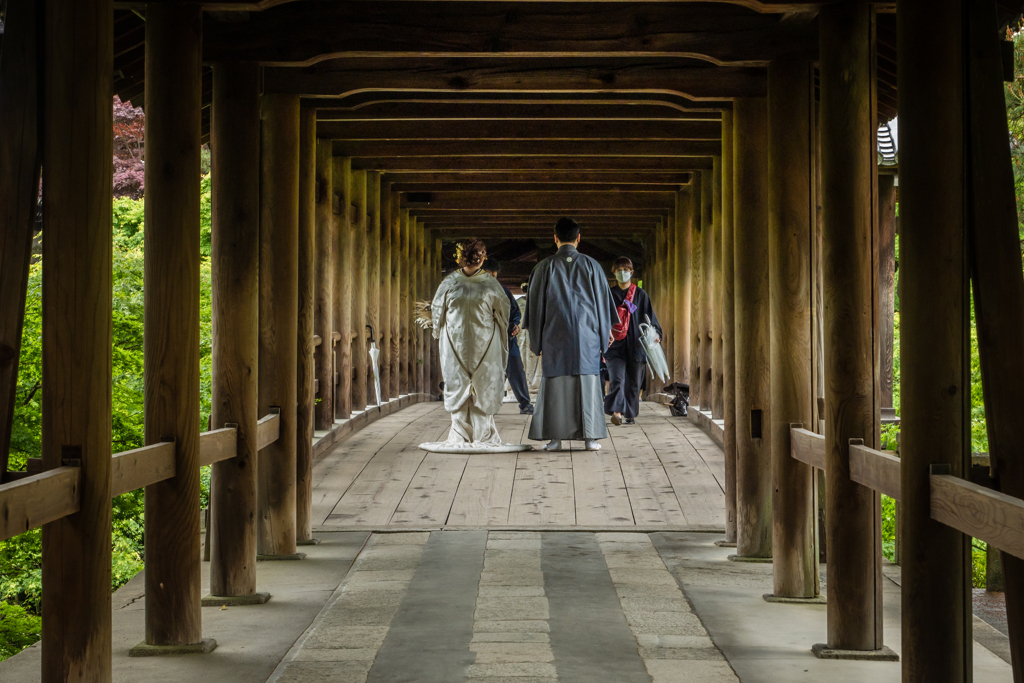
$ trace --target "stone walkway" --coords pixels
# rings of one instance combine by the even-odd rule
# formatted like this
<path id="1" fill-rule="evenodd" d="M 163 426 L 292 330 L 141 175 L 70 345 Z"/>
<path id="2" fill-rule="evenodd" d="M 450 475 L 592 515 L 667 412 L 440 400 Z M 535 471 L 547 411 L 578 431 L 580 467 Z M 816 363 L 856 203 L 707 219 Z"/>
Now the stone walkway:
<path id="1" fill-rule="evenodd" d="M 438 531 L 429 533 L 375 534 L 338 590 L 269 680 L 279 683 L 348 682 L 526 683 L 560 681 L 591 681 L 719 683 L 739 680 L 703 626 L 648 535 L 636 533 Z"/>

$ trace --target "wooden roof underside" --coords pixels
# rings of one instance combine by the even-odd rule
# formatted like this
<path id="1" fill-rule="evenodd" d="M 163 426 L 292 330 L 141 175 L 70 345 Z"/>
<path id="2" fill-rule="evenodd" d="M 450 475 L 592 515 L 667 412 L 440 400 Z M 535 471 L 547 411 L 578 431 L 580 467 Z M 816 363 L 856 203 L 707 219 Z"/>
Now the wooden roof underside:
<path id="1" fill-rule="evenodd" d="M 222 0 L 204 5 L 203 139 L 208 139 L 212 81 L 210 64 L 219 61 L 253 61 L 264 66 L 264 91 L 298 94 L 304 106 L 317 108 L 319 138 L 333 140 L 335 156 L 351 156 L 354 169 L 380 170 L 393 191 L 429 194 L 402 201 L 429 227 L 447 238 L 479 234 L 544 240 L 555 217 L 567 212 L 586 217 L 591 237 L 641 239 L 670 215 L 674 191 L 690 182 L 693 172 L 711 168 L 712 157 L 720 153 L 720 118 L 735 98 L 767 95 L 767 64 L 774 59 L 817 60 L 819 2 L 751 0 L 648 2 L 555 2 L 296 0 Z M 145 2 L 117 2 L 115 13 L 115 92 L 139 107 L 144 99 Z M 881 122 L 896 116 L 896 24 L 893 3 L 877 4 L 878 117 Z M 1004 22 L 1019 15 L 1022 2 L 1007 0 L 1001 4 Z"/>

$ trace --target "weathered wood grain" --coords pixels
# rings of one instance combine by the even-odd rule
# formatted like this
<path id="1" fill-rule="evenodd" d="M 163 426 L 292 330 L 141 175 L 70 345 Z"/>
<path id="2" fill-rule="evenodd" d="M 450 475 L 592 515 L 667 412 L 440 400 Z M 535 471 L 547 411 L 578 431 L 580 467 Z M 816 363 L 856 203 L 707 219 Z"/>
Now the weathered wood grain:
<path id="1" fill-rule="evenodd" d="M 433 524 L 443 524 L 448 520 L 458 488 L 469 458 L 469 455 L 427 453 L 388 523 L 395 526 Z"/>
<path id="2" fill-rule="evenodd" d="M 607 157 L 611 156 L 666 157 L 676 159 L 674 169 L 687 170 L 694 168 L 689 159 L 696 163 L 702 158 L 720 154 L 720 142 L 716 140 L 597 140 L 593 139 L 571 140 L 532 140 L 486 140 L 369 140 L 359 141 L 335 140 L 333 146 L 335 156 L 369 157 L 468 156 L 540 156 Z"/>
<path id="3" fill-rule="evenodd" d="M 713 419 L 723 419 L 724 413 L 723 358 L 722 333 L 723 317 L 722 312 L 723 298 L 722 245 L 722 231 L 723 163 L 721 157 L 715 157 L 711 176 L 712 180 L 711 255 L 711 263 L 707 267 L 710 282 L 711 316 L 710 332 L 711 342 L 711 371 L 712 411 Z M 722 136 L 721 125 L 717 133 Z"/>
<path id="4" fill-rule="evenodd" d="M 615 171 L 620 170 L 686 172 L 712 167 L 712 156 L 616 156 L 608 154 L 593 156 L 572 154 L 540 157 L 515 155 L 493 156 L 480 156 L 471 153 L 462 155 L 444 154 L 439 150 L 436 156 L 410 157 L 377 156 L 373 157 L 361 157 L 353 160 L 353 168 L 397 173 L 427 171 L 453 172 L 458 171 L 558 171 L 562 172 L 589 171 Z"/>
<path id="5" fill-rule="evenodd" d="M 701 225 L 700 238 L 702 242 L 700 253 L 701 285 L 702 290 L 700 294 L 701 310 L 701 360 L 700 393 L 702 401 L 701 406 L 708 411 L 713 411 L 714 401 L 713 361 L 714 337 L 714 224 L 713 220 L 714 170 L 702 171 L 700 202 L 701 208 Z"/>
<path id="6" fill-rule="evenodd" d="M 315 108 L 300 108 L 299 153 L 298 254 L 297 360 L 296 380 L 297 394 L 296 427 L 296 539 L 303 541 L 312 539 L 310 516 L 312 476 L 314 417 L 316 394 L 314 384 L 316 377 L 314 362 L 314 316 L 316 305 L 316 184 L 317 142 L 315 136 Z"/>
<path id="7" fill-rule="evenodd" d="M 525 452 L 518 455 L 508 520 L 510 525 L 523 525 L 576 524 L 574 485 L 571 461 L 564 453 L 545 453 Z"/>
<path id="8" fill-rule="evenodd" d="M 348 419 L 352 410 L 352 387 L 353 367 L 351 335 L 353 327 L 352 298 L 354 275 L 351 262 L 354 244 L 351 222 L 351 158 L 335 158 L 332 182 L 335 194 L 340 204 L 340 209 L 335 215 L 335 225 L 337 240 L 334 256 L 335 276 L 335 295 L 333 304 L 335 329 L 341 336 L 335 348 L 335 361 L 337 376 L 335 399 L 336 418 Z"/>
<path id="9" fill-rule="evenodd" d="M 199 438 L 200 448 L 200 466 L 205 466 L 237 457 L 238 447 L 238 430 L 235 426 L 201 433 Z"/>
<path id="10" fill-rule="evenodd" d="M 723 447 L 724 465 L 723 482 L 726 509 L 725 534 L 727 543 L 736 541 L 736 430 L 737 414 L 735 398 L 736 379 L 735 372 L 735 309 L 734 286 L 735 273 L 734 252 L 734 139 L 733 112 L 723 112 L 722 127 L 722 324 L 723 349 L 722 353 L 723 375 Z"/>
<path id="11" fill-rule="evenodd" d="M 381 342 L 381 328 L 380 324 L 381 302 L 380 296 L 381 280 L 381 172 L 369 170 L 366 174 L 366 211 L 367 215 L 366 236 L 366 248 L 367 306 L 366 310 L 367 324 L 371 328 L 366 330 L 368 339 L 375 342 L 379 350 Z M 367 378 L 366 393 L 368 406 L 377 404 L 376 392 L 374 386 L 374 377 L 372 364 L 367 355 Z M 378 363 L 383 359 L 379 358 Z"/>
<path id="12" fill-rule="evenodd" d="M 315 297 L 314 320 L 314 333 L 323 340 L 331 340 L 335 329 L 334 306 L 334 254 L 337 244 L 336 225 L 333 212 L 333 164 L 330 143 L 318 140 L 316 147 L 315 174 L 315 262 L 314 285 Z M 315 430 L 326 430 L 333 427 L 335 415 L 335 385 L 334 344 L 327 342 L 317 346 L 315 350 L 315 365 L 319 400 L 315 406 Z"/>
<path id="13" fill-rule="evenodd" d="M 467 463 L 448 517 L 447 524 L 454 526 L 498 526 L 508 524 L 511 499 L 516 470 L 517 455 L 513 452 L 504 454 L 470 455 Z"/>
<path id="14" fill-rule="evenodd" d="M 1024 527 L 1024 501 L 950 475 L 931 475 L 929 479 L 931 493 L 930 514 L 933 519 L 965 534 L 990 544 L 1018 558 L 1024 558 L 1024 536 L 1021 532 Z"/>
<path id="15" fill-rule="evenodd" d="M 388 93 L 387 99 L 383 97 L 366 102 L 354 102 L 349 98 L 337 100 L 324 99 L 318 111 L 318 121 L 369 121 L 386 120 L 399 121 L 422 120 L 503 119 L 523 121 L 546 120 L 578 120 L 593 119 L 647 121 L 700 121 L 719 120 L 722 116 L 713 103 L 702 102 L 689 107 L 669 100 L 637 99 L 638 92 L 605 101 L 588 97 L 575 97 L 570 100 L 512 99 L 506 93 L 492 98 L 475 97 L 470 101 L 454 99 L 449 97 L 417 100 L 410 97 L 398 99 L 403 93 Z"/>
<path id="16" fill-rule="evenodd" d="M 401 394 L 401 348 L 402 330 L 401 315 L 403 303 L 401 285 L 402 255 L 402 210 L 400 206 L 400 197 L 399 193 L 393 193 L 391 197 L 390 231 L 391 235 L 391 265 L 390 306 L 389 310 L 391 331 L 390 380 L 390 395 L 398 398 Z"/>
<path id="17" fill-rule="evenodd" d="M 392 332 L 392 259 L 391 247 L 392 241 L 392 183 L 382 179 L 380 197 L 379 256 L 380 267 L 379 280 L 379 340 L 380 356 L 379 360 L 381 393 L 383 401 L 387 401 L 392 397 L 391 384 Z"/>
<path id="18" fill-rule="evenodd" d="M 642 431 L 629 429 L 610 433 L 618 457 L 634 517 L 635 524 L 655 524 L 686 525 L 686 520 L 675 494 L 672 484 L 657 454 Z"/>
<path id="19" fill-rule="evenodd" d="M 148 13 L 146 25 L 146 146 L 144 370 L 145 443 L 175 440 L 175 476 L 147 486 L 145 525 L 146 547 L 146 642 L 151 645 L 189 645 L 202 642 L 201 606 L 199 434 L 200 430 L 200 197 L 201 53 L 202 11 L 197 7 L 160 6 Z"/>
<path id="20" fill-rule="evenodd" d="M 462 121 L 434 120 L 386 121 L 317 121 L 317 137 L 344 140 L 484 140 L 553 139 L 572 140 L 595 139 L 628 140 L 720 140 L 720 122 L 713 120 L 704 121 L 672 120 L 667 121 L 551 120 L 518 121 L 510 120 L 491 120 L 475 118 Z"/>
<path id="21" fill-rule="evenodd" d="M 212 381 L 211 424 L 216 429 L 228 423 L 236 424 L 236 450 L 230 460 L 214 463 L 211 475 L 210 594 L 223 596 L 250 595 L 256 592 L 257 432 L 258 409 L 259 259 L 259 67 L 255 64 L 214 64 L 212 139 L 213 174 L 211 179 L 213 196 L 211 237 L 212 289 Z M 200 461 L 205 465 L 206 443 L 211 437 L 200 436 Z"/>
<path id="22" fill-rule="evenodd" d="M 821 470 L 826 470 L 825 451 L 825 437 L 797 426 L 791 426 L 790 430 L 791 448 L 791 455 L 794 459 Z"/>
<path id="23" fill-rule="evenodd" d="M 622 471 L 616 453 L 605 451 L 575 451 L 571 453 L 572 463 L 576 519 L 578 525 L 602 526 L 633 525 L 634 519 Z"/>
<path id="24" fill-rule="evenodd" d="M 850 445 L 850 478 L 854 481 L 900 502 L 901 496 L 900 486 L 901 474 L 901 459 L 889 453 L 873 449 L 856 443 L 859 440 L 853 440 Z"/>
<path id="25" fill-rule="evenodd" d="M 690 405 L 696 408 L 703 407 L 702 384 L 701 380 L 702 340 L 701 330 L 703 325 L 701 299 L 703 293 L 702 280 L 701 197 L 704 178 L 702 174 L 696 174 L 687 194 L 687 201 L 680 207 L 689 214 L 689 219 L 682 224 L 689 230 L 691 244 L 690 253 L 690 269 L 689 273 L 690 291 L 689 308 L 690 312 L 689 347 L 689 355 L 688 359 L 689 369 Z"/>
<path id="26" fill-rule="evenodd" d="M 82 472 L 80 467 L 59 467 L 34 475 L 0 486 L 0 542 L 79 512 L 81 503 L 81 478 Z"/>
<path id="27" fill-rule="evenodd" d="M 724 527 L 724 495 L 721 487 L 711 471 L 700 456 L 666 420 L 641 425 L 642 431 L 657 454 L 665 470 L 686 521 L 687 525 L 720 529 Z"/>
<path id="28" fill-rule="evenodd" d="M 367 409 L 367 391 L 368 355 L 367 338 L 369 277 L 368 276 L 368 191 L 367 174 L 373 172 L 355 171 L 351 175 L 351 214 L 352 250 L 348 263 L 353 277 L 352 290 L 352 370 L 353 374 L 352 389 L 352 410 L 357 411 Z M 343 206 L 342 211 L 348 211 L 350 206 Z"/>

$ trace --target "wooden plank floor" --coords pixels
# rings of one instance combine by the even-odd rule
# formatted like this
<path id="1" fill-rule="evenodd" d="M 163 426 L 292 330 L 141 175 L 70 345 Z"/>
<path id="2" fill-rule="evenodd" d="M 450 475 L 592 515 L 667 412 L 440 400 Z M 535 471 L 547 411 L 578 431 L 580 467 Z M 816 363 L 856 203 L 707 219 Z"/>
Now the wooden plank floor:
<path id="1" fill-rule="evenodd" d="M 684 418 L 672 418 L 664 405 L 644 402 L 637 426 L 608 426 L 611 438 L 602 441 L 602 451 L 585 452 L 582 442 L 569 442 L 572 449 L 559 453 L 533 452 L 475 455 L 429 454 L 419 450 L 418 443 L 444 439 L 451 421 L 440 402 L 418 404 L 376 421 L 334 448 L 314 468 L 313 523 L 317 529 L 478 527 L 595 528 L 630 527 L 708 530 L 724 530 L 724 455 L 702 430 Z M 530 416 L 519 416 L 516 404 L 505 404 L 495 421 L 506 442 L 542 444 L 526 440 Z"/>

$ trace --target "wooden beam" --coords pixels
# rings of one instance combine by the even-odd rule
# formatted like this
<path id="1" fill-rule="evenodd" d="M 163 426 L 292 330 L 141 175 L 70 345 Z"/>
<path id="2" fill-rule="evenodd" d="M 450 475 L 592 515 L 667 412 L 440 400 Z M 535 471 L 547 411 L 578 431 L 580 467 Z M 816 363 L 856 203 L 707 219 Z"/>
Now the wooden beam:
<path id="1" fill-rule="evenodd" d="M 814 123 L 812 119 L 814 99 L 814 65 L 809 62 L 782 62 L 769 65 L 768 130 L 768 255 L 770 275 L 770 360 L 769 373 L 772 423 L 770 456 L 772 487 L 772 532 L 774 596 L 790 598 L 814 598 L 820 594 L 818 565 L 816 475 L 812 468 L 790 457 L 790 430 L 785 427 L 793 423 L 813 424 L 814 395 L 811 372 L 811 237 L 817 211 L 813 180 Z"/>
<path id="2" fill-rule="evenodd" d="M 766 16 L 738 7 L 686 4 L 609 5 L 605 3 L 519 4 L 504 2 L 468 3 L 443 12 L 437 6 L 408 4 L 398 14 L 388 6 L 353 2 L 338 2 L 284 10 L 270 10 L 251 16 L 249 22 L 208 21 L 207 60 L 250 60 L 272 65 L 311 65 L 333 57 L 447 57 L 466 56 L 547 57 L 606 56 L 696 57 L 718 65 L 765 66 L 772 59 L 817 59 L 815 27 L 807 21 L 779 22 L 775 16 Z M 572 24 L 575 30 L 567 34 L 562 27 Z"/>
<path id="3" fill-rule="evenodd" d="M 334 152 L 335 156 L 369 157 L 496 156 L 500 157 L 533 156 L 550 157 L 567 156 L 582 157 L 593 156 L 666 157 L 682 159 L 720 155 L 720 140 L 610 140 L 594 139 L 572 140 L 527 140 L 465 140 L 443 141 L 417 140 L 372 140 L 360 141 L 334 140 Z M 684 161 L 677 161 L 676 168 L 687 170 L 693 167 Z"/>
<path id="4" fill-rule="evenodd" d="M 257 440 L 256 447 L 259 452 L 270 446 L 280 441 L 282 432 L 281 419 L 281 413 L 277 412 L 271 412 L 259 419 L 257 423 Z"/>
<path id="5" fill-rule="evenodd" d="M 200 466 L 206 466 L 227 460 L 236 458 L 238 451 L 238 427 L 231 427 L 202 432 L 200 436 Z"/>
<path id="6" fill-rule="evenodd" d="M 172 439 L 175 443 L 175 477 L 146 486 L 146 646 L 190 646 L 202 643 L 201 598 L 199 436 L 200 428 L 200 254 L 200 186 L 201 52 L 202 12 L 197 6 L 167 6 L 154 7 L 147 12 L 146 33 L 146 151 L 145 254 L 145 440 L 148 445 Z"/>
<path id="7" fill-rule="evenodd" d="M 43 244 L 43 288 L 47 292 L 42 324 L 43 383 L 42 390 L 42 461 L 47 471 L 61 468 L 65 457 L 81 459 L 78 512 L 48 524 L 42 532 L 42 683 L 64 683 L 70 671 L 95 680 L 111 680 L 111 455 L 112 145 L 112 6 L 108 0 L 86 3 L 66 0 L 48 3 L 42 19 L 42 123 L 43 213 L 48 237 Z"/>
<path id="8" fill-rule="evenodd" d="M 693 176 L 689 172 L 640 172 L 623 170 L 600 172 L 529 171 L 501 171 L 487 172 L 475 171 L 455 172 L 387 173 L 386 180 L 394 184 L 423 186 L 453 184 L 566 184 L 665 185 L 675 186 L 688 184 Z"/>
<path id="9" fill-rule="evenodd" d="M 820 470 L 826 470 L 825 447 L 825 437 L 805 429 L 800 425 L 790 425 L 790 431 L 791 457 L 798 461 Z"/>
<path id="10" fill-rule="evenodd" d="M 506 172 L 529 171 L 557 171 L 570 173 L 593 171 L 682 172 L 711 168 L 712 164 L 711 156 L 611 156 L 577 156 L 571 153 L 566 155 L 532 156 L 511 155 L 501 156 L 476 156 L 475 150 L 469 155 L 447 155 L 439 148 L 436 156 L 385 156 L 363 157 L 352 160 L 352 167 L 359 170 L 379 170 L 391 173 L 408 173 L 426 171 L 461 172 L 468 171 L 502 171 Z"/>
<path id="11" fill-rule="evenodd" d="M 259 69 L 256 64 L 214 64 L 214 112 L 211 129 L 213 166 L 216 170 L 211 179 L 214 200 L 212 206 L 212 380 L 211 425 L 215 430 L 230 423 L 236 425 L 237 445 L 233 460 L 214 464 L 211 479 L 211 520 L 210 593 L 218 597 L 256 594 L 256 567 L 257 457 L 256 438 L 258 406 L 259 235 L 260 151 Z"/>
<path id="12" fill-rule="evenodd" d="M 347 99 L 336 102 L 318 97 L 318 121 L 445 121 L 460 120 L 553 121 L 578 120 L 613 121 L 719 121 L 722 113 L 702 104 L 695 108 L 686 108 L 675 103 L 639 100 L 635 102 L 597 100 L 581 97 L 559 102 L 527 101 L 504 101 L 496 98 L 488 100 L 482 98 L 455 100 L 438 97 L 434 100 L 414 101 L 381 100 L 345 105 Z M 401 93 L 388 93 L 388 97 L 400 97 Z"/>
<path id="13" fill-rule="evenodd" d="M 32 240 L 36 218 L 42 151 L 39 138 L 41 110 L 38 66 L 40 62 L 38 35 L 42 28 L 39 24 L 38 0 L 18 0 L 10 4 L 6 18 L 6 33 L 3 40 L 3 58 L 0 62 L 0 80 L 5 94 L 0 100 L 0 167 L 7 169 L 0 180 L 0 290 L 6 293 L 0 300 L 0 476 L 7 472 L 9 451 L 17 391 L 17 383 Z"/>
<path id="14" fill-rule="evenodd" d="M 300 107 L 299 152 L 298 244 L 297 366 L 296 371 L 297 404 L 296 413 L 296 543 L 312 541 L 312 484 L 314 419 L 316 395 L 314 384 L 316 377 L 313 340 L 315 325 L 314 316 L 317 300 L 316 276 L 317 272 L 316 232 L 317 199 L 316 194 L 317 148 L 315 110 Z"/>
<path id="15" fill-rule="evenodd" d="M 601 192 L 614 194 L 624 192 L 669 192 L 682 186 L 675 184 L 632 184 L 620 185 L 613 183 L 460 183 L 426 184 L 412 182 L 396 184 L 395 191 L 404 193 L 413 192 L 476 192 L 480 193 L 499 192 L 515 192 L 535 194 L 544 193 L 588 192 Z"/>
<path id="16" fill-rule="evenodd" d="M 266 67 L 265 86 L 268 92 L 316 97 L 337 97 L 365 89 L 473 92 L 503 91 L 522 92 L 609 92 L 656 91 L 676 94 L 696 100 L 727 100 L 739 97 L 757 97 L 766 95 L 766 75 L 763 69 L 744 67 L 712 67 L 698 60 L 671 58 L 547 58 L 530 64 L 527 68 L 502 58 L 466 58 L 446 59 L 440 65 L 436 59 L 400 57 L 383 59 L 339 58 L 319 62 L 314 68 Z"/>
<path id="17" fill-rule="evenodd" d="M 280 439 L 260 450 L 258 458 L 259 510 L 257 517 L 257 556 L 294 556 L 296 552 L 296 453 L 297 359 L 299 147 L 299 100 L 295 96 L 264 94 L 261 103 L 261 160 L 259 301 L 260 305 L 259 364 L 259 414 L 268 414 L 273 409 L 280 411 Z"/>
<path id="18" fill-rule="evenodd" d="M 491 210 L 444 210 L 424 211 L 419 208 L 410 211 L 428 223 L 435 222 L 475 224 L 502 223 L 532 223 L 541 222 L 553 226 L 564 213 L 559 209 L 547 210 L 533 210 L 514 212 L 499 209 Z M 636 221 L 647 222 L 665 218 L 670 211 L 663 209 L 576 209 L 573 214 L 579 221 L 580 217 L 588 224 L 618 223 Z"/>
<path id="19" fill-rule="evenodd" d="M 933 475 L 929 477 L 930 483 L 930 514 L 934 520 L 964 534 L 990 544 L 1018 559 L 1024 559 L 1024 536 L 1020 533 L 1024 524 L 1024 502 L 1020 499 L 986 488 L 956 476 L 944 475 Z"/>
<path id="20" fill-rule="evenodd" d="M 111 496 L 114 497 L 173 478 L 177 474 L 176 459 L 176 444 L 172 442 L 158 442 L 153 444 L 115 454 L 112 458 L 111 489 Z"/>
<path id="21" fill-rule="evenodd" d="M 571 140 L 596 139 L 623 140 L 720 140 L 720 120 L 697 121 L 680 120 L 660 121 L 550 120 L 488 120 L 484 119 L 456 120 L 445 119 L 420 121 L 319 121 L 316 128 L 318 137 L 350 141 L 371 140 L 520 140 L 530 139 Z"/>
<path id="22" fill-rule="evenodd" d="M 889 453 L 869 448 L 859 443 L 860 440 L 852 440 L 850 446 L 850 476 L 852 480 L 867 487 L 890 497 L 897 501 L 901 501 L 901 459 Z"/>
<path id="23" fill-rule="evenodd" d="M 610 208 L 624 209 L 669 208 L 675 205 L 673 192 L 620 192 L 613 195 L 602 192 L 538 193 L 510 193 L 506 192 L 472 193 L 454 191 L 431 193 L 429 206 L 409 202 L 408 195 L 403 196 L 402 206 L 416 207 L 418 214 L 438 210 L 469 210 L 490 209 L 514 211 L 536 209 L 570 210 L 585 208 L 599 209 Z"/>
<path id="24" fill-rule="evenodd" d="M 62 519 L 79 512 L 81 501 L 81 483 L 82 471 L 80 467 L 58 467 L 48 471 L 23 478 L 0 486 L 0 508 L 5 512 L 0 519 L 0 542 L 32 530 Z"/>

